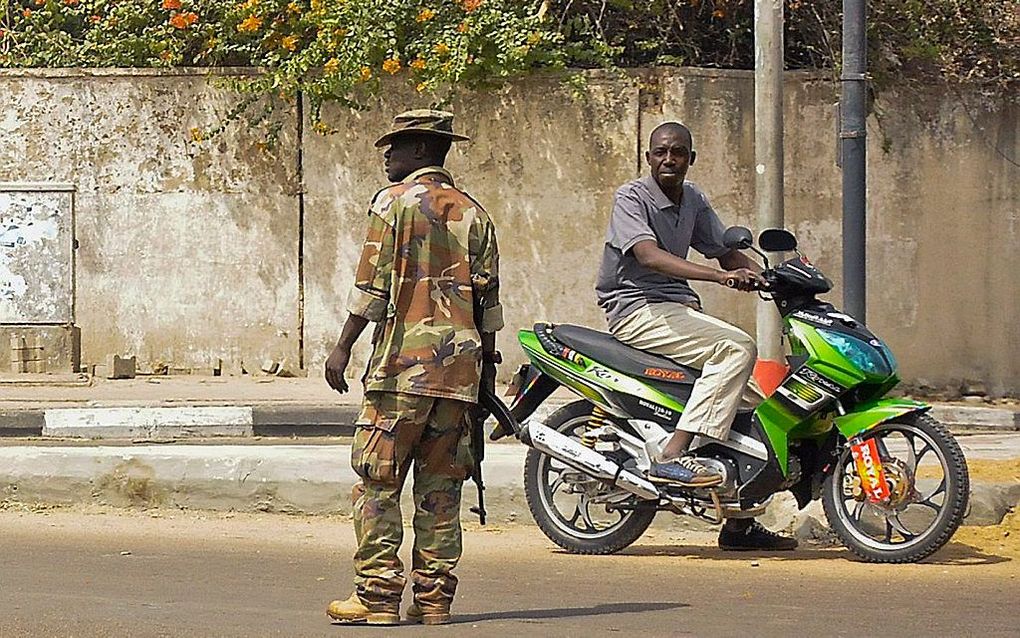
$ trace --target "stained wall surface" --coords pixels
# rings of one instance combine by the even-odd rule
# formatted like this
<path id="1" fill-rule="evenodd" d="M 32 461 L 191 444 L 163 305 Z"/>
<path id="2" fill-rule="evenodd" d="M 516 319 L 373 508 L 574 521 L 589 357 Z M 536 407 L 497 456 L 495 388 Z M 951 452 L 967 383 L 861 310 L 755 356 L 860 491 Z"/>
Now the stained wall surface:
<path id="1" fill-rule="evenodd" d="M 196 74 L 155 74 L 129 71 L 65 72 L 7 72 L 0 76 L 0 182 L 68 182 L 76 187 L 76 320 L 82 331 L 82 363 L 101 363 L 108 354 L 135 354 L 143 366 L 164 364 L 181 368 L 211 368 L 215 359 L 256 369 L 268 358 L 298 363 L 298 212 L 295 113 L 283 113 L 282 142 L 272 151 L 260 149 L 264 137 L 239 123 L 211 143 L 195 144 L 191 133 L 214 127 L 237 101 L 233 93 Z"/>
<path id="2" fill-rule="evenodd" d="M 196 73 L 155 74 L 122 72 L 2 72 L 0 81 L 0 181 L 58 181 L 75 183 L 78 239 L 76 302 L 84 362 L 100 362 L 108 353 L 137 354 L 142 363 L 159 361 L 178 367 L 203 367 L 216 357 L 251 365 L 268 358 L 301 363 L 316 376 L 339 331 L 372 195 L 384 185 L 381 152 L 371 145 L 397 111 L 422 105 L 418 96 L 395 89 L 364 111 L 326 109 L 325 118 L 339 133 L 320 136 L 296 106 L 277 113 L 281 137 L 267 149 L 263 132 L 238 123 L 213 140 L 195 144 L 189 131 L 213 126 L 236 101 L 226 88 Z M 591 73 L 585 90 L 570 90 L 554 78 L 531 78 L 504 89 L 467 94 L 450 105 L 471 143 L 456 145 L 448 163 L 459 184 L 484 204 L 496 221 L 502 256 L 503 299 L 508 325 L 499 342 L 508 360 L 503 375 L 522 360 L 513 333 L 542 319 L 604 327 L 592 290 L 613 192 L 620 183 L 644 173 L 642 157 L 650 130 L 664 119 L 682 119 L 694 129 L 699 158 L 688 177 L 703 187 L 726 222 L 757 228 L 754 219 L 753 79 L 751 73 L 659 68 L 623 77 Z M 869 122 L 868 300 L 870 325 L 894 347 L 907 382 L 944 388 L 968 380 L 984 382 L 992 393 L 1020 394 L 1020 167 L 1020 107 L 1004 99 L 935 88 L 881 93 Z M 834 165 L 837 88 L 823 76 L 794 73 L 787 75 L 785 103 L 786 219 L 807 254 L 838 283 L 832 297 L 840 304 L 841 237 L 840 170 Z M 753 332 L 754 298 L 700 283 L 707 308 Z M 360 346 L 353 370 L 364 364 L 368 338 Z"/>

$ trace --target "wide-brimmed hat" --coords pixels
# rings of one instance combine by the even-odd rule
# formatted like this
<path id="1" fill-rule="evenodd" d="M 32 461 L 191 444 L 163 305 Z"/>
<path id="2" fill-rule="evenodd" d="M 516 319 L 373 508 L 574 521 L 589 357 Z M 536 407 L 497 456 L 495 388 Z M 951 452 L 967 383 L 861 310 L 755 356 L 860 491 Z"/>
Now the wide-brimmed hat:
<path id="1" fill-rule="evenodd" d="M 378 139 L 375 143 L 375 147 L 383 147 L 392 143 L 393 138 L 399 135 L 413 133 L 435 135 L 449 139 L 454 142 L 470 140 L 470 138 L 453 132 L 453 122 L 454 114 L 449 112 L 429 109 L 419 109 L 403 112 L 394 118 L 393 129 Z"/>

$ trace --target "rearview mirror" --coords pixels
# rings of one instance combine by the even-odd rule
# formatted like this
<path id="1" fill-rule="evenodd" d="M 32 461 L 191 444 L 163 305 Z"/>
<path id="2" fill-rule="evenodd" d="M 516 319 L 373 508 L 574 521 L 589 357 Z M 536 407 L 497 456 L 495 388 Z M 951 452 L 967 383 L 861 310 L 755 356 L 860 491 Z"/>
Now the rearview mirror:
<path id="1" fill-rule="evenodd" d="M 760 233 L 758 240 L 759 245 L 764 251 L 775 252 L 791 251 L 797 249 L 797 241 L 794 235 L 790 232 L 784 229 L 766 229 Z"/>
<path id="2" fill-rule="evenodd" d="M 735 226 L 729 228 L 724 232 L 723 239 L 724 246 L 731 249 L 746 249 L 752 247 L 753 243 L 753 236 L 750 230 L 744 227 Z"/>

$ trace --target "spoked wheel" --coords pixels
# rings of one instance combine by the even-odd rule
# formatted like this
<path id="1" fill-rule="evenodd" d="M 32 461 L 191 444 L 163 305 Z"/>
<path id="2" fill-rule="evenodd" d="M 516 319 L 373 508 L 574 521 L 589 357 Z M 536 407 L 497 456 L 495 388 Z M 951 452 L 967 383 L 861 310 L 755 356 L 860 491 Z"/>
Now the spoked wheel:
<path id="1" fill-rule="evenodd" d="M 614 488 L 534 449 L 529 449 L 525 465 L 525 493 L 530 510 L 536 522 L 548 538 L 571 553 L 586 554 L 607 554 L 616 552 L 630 545 L 644 533 L 656 514 L 655 503 L 642 502 L 628 492 Z M 587 427 L 592 405 L 584 401 L 577 401 L 564 406 L 551 415 L 546 425 L 569 437 L 579 440 Z M 615 461 L 625 461 L 625 456 Z"/>
<path id="2" fill-rule="evenodd" d="M 851 552 L 870 562 L 901 563 L 918 561 L 930 555 L 946 544 L 962 522 L 969 499 L 969 475 L 963 454 L 956 442 L 943 425 L 925 414 L 907 416 L 878 426 L 867 436 L 876 442 L 890 495 L 886 502 L 872 503 L 866 495 L 849 448 L 844 451 L 835 470 L 826 480 L 822 496 L 823 506 L 831 528 Z"/>

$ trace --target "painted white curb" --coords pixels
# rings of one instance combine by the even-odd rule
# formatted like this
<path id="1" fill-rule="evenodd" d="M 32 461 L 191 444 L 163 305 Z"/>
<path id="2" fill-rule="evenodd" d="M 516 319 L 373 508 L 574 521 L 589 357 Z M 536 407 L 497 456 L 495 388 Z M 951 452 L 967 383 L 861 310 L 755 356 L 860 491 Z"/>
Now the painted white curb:
<path id="1" fill-rule="evenodd" d="M 248 437 L 253 435 L 253 413 L 251 407 L 147 407 L 99 408 L 66 408 L 45 410 L 42 436 L 66 438 L 172 438 L 234 436 Z"/>

